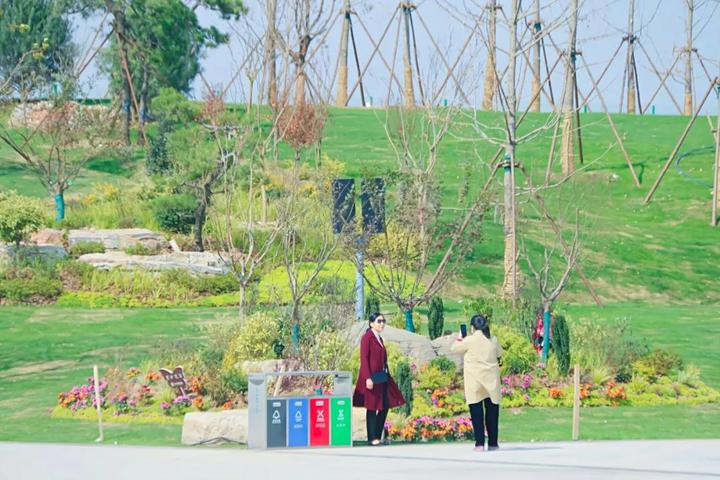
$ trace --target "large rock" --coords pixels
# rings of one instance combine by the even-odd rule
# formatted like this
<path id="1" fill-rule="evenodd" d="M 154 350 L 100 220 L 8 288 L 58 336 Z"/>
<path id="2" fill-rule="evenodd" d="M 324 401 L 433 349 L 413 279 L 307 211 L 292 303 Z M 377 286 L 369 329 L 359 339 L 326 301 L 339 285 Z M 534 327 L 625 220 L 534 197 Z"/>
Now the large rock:
<path id="1" fill-rule="evenodd" d="M 431 342 L 432 347 L 438 356 L 444 356 L 452 360 L 458 367 L 458 369 L 462 369 L 463 359 L 462 355 L 453 353 L 450 349 L 452 344 L 454 344 L 457 338 L 457 334 L 451 334 L 443 336 L 437 338 Z"/>
<path id="2" fill-rule="evenodd" d="M 389 326 L 386 326 L 382 334 L 383 339 L 386 343 L 389 342 L 397 344 L 401 352 L 412 360 L 418 367 L 428 363 L 437 356 L 428 337 Z M 354 345 L 358 344 L 360 339 L 367 329 L 367 323 L 363 322 L 356 322 L 351 327 L 351 333 L 350 337 Z"/>
<path id="3" fill-rule="evenodd" d="M 217 253 L 207 252 L 185 252 L 156 255 L 130 255 L 120 251 L 110 251 L 110 252 L 81 255 L 78 259 L 100 269 L 108 270 L 114 268 L 131 269 L 140 268 L 152 271 L 158 271 L 174 269 L 183 269 L 195 274 L 210 274 L 221 275 L 230 272 L 230 268 Z"/>
<path id="4" fill-rule="evenodd" d="M 23 244 L 21 247 L 23 256 L 27 258 L 41 258 L 45 260 L 62 260 L 68 255 L 62 245 L 41 245 Z M 12 244 L 0 245 L 0 259 L 9 259 L 14 257 L 15 246 Z"/>
<path id="5" fill-rule="evenodd" d="M 106 250 L 123 250 L 128 247 L 140 244 L 151 249 L 158 249 L 169 250 L 169 244 L 162 235 L 147 229 L 135 228 L 129 229 L 113 229 L 91 230 L 70 230 L 68 234 L 68 241 L 70 246 L 80 242 L 89 242 L 102 243 Z"/>
<path id="6" fill-rule="evenodd" d="M 63 237 L 64 233 L 62 230 L 46 228 L 32 234 L 30 238 L 30 242 L 35 244 L 48 245 L 63 245 Z"/>
<path id="7" fill-rule="evenodd" d="M 239 409 L 216 412 L 193 412 L 185 414 L 183 423 L 181 440 L 184 445 L 194 445 L 202 443 L 221 443 L 225 439 L 245 444 L 247 443 L 248 421 L 248 413 L 247 409 Z"/>
<path id="8" fill-rule="evenodd" d="M 277 360 L 244 361 L 241 365 L 242 369 L 245 373 L 268 373 L 281 372 L 298 371 L 300 368 L 300 362 L 297 360 L 288 360 L 281 359 Z"/>

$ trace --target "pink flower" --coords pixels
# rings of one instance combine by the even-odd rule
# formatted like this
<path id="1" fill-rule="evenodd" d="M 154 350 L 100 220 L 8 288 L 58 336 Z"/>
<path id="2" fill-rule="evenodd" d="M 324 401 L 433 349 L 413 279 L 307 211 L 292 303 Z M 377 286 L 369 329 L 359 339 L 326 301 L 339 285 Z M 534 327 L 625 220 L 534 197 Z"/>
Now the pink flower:
<path id="1" fill-rule="evenodd" d="M 166 402 L 162 402 L 161 404 L 161 408 L 164 410 L 168 410 L 172 407 L 171 406 L 170 404 Z"/>

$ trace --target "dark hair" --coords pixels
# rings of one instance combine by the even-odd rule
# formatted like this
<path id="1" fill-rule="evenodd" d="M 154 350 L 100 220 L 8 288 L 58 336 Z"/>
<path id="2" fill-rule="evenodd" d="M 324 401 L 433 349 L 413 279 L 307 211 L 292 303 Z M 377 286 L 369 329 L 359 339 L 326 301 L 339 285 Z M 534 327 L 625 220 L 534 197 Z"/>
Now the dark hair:
<path id="1" fill-rule="evenodd" d="M 369 326 L 376 321 L 376 319 L 380 317 L 384 317 L 384 315 L 382 313 L 378 312 L 374 312 L 369 315 L 368 320 Z"/>
<path id="2" fill-rule="evenodd" d="M 486 338 L 490 339 L 491 337 L 489 325 L 486 317 L 480 314 L 477 314 L 472 317 L 470 321 L 471 325 L 474 329 L 483 333 Z"/>

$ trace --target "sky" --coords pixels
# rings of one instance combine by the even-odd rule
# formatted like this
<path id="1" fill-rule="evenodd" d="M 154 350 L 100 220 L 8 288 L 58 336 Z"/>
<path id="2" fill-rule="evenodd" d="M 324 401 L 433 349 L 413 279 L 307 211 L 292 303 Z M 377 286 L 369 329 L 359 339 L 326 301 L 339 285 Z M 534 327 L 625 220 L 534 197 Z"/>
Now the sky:
<path id="1" fill-rule="evenodd" d="M 471 36 L 471 25 L 482 12 L 487 0 L 418 0 L 413 14 L 418 65 L 425 95 L 440 103 L 481 105 L 484 67 L 486 60 L 487 13 L 482 17 L 480 32 Z M 652 65 L 664 75 L 685 46 L 686 0 L 635 0 L 636 59 L 642 107 L 657 114 L 677 114 L 678 110 L 669 93 L 663 89 L 648 103 L 660 84 Z M 249 14 L 239 21 L 224 21 L 214 12 L 199 10 L 201 25 L 214 26 L 231 35 L 230 43 L 204 52 L 201 64 L 204 78 L 214 88 L 226 88 L 231 79 L 236 78 L 228 89 L 228 101 L 246 102 L 249 97 L 249 82 L 238 68 L 246 58 L 258 62 L 262 52 L 254 43 L 264 30 L 264 0 L 247 0 Z M 579 0 L 578 47 L 596 81 L 607 65 L 627 32 L 629 0 Z M 355 35 L 361 69 L 365 68 L 374 47 L 363 26 L 377 43 L 389 23 L 390 29 L 378 48 L 388 64 L 392 64 L 398 32 L 397 0 L 353 0 Z M 702 63 L 712 78 L 720 74 L 720 50 L 715 49 L 720 41 L 720 0 L 695 0 L 693 44 L 702 60 L 693 58 L 695 98 L 701 98 L 710 84 Z M 333 80 L 339 50 L 341 18 L 337 13 L 342 6 L 342 0 L 325 0 L 329 27 L 311 43 L 311 51 L 318 49 L 313 58 L 314 69 L 309 70 L 312 94 L 334 102 L 336 91 Z M 570 0 L 541 0 L 541 20 L 550 33 L 545 45 L 550 69 L 558 57 L 557 48 L 564 49 L 568 40 L 568 16 Z M 401 94 L 395 81 L 389 86 L 391 75 L 377 54 L 368 67 L 363 79 L 367 103 L 378 105 L 397 102 Z M 610 112 L 619 112 L 627 49 L 625 43 L 600 83 L 600 90 Z M 94 62 L 82 74 L 88 97 L 107 97 L 108 82 Z M 98 28 L 103 28 L 99 16 L 76 21 L 74 37 L 82 49 L 90 44 Z M 516 81 L 521 91 L 518 108 L 523 110 L 529 102 L 531 73 L 522 54 L 518 61 Z M 667 81 L 667 86 L 681 108 L 683 103 L 685 57 L 676 63 Z M 499 12 L 497 42 L 499 70 L 504 70 L 508 63 L 509 33 L 503 15 Z M 578 86 L 583 98 L 593 86 L 582 61 L 578 60 Z M 550 78 L 556 102 L 561 95 L 564 75 L 561 63 Z M 712 93 L 701 113 L 716 115 L 720 100 Z M 402 34 L 395 57 L 395 76 L 402 82 Z M 199 76 L 194 83 L 190 97 L 202 99 L 205 82 Z M 348 84 L 352 88 L 358 77 L 351 49 Z M 534 19 L 534 1 L 521 1 L 522 13 Z M 594 93 L 587 104 L 590 111 L 601 111 L 600 99 Z M 282 58 L 277 66 L 281 78 L 291 78 L 292 70 L 285 67 Z M 526 20 L 521 20 L 518 35 L 527 44 Z M 499 0 L 505 15 L 510 16 L 511 0 Z M 278 0 L 280 10 L 289 13 L 290 0 Z M 362 104 L 357 88 L 349 103 L 354 106 Z M 264 81 L 259 78 L 252 95 L 256 101 Z M 457 61 L 454 74 L 440 90 L 449 69 Z M 541 101 L 544 112 L 551 107 L 544 95 Z M 286 21 L 280 21 L 280 30 L 285 33 Z M 420 96 L 416 74 L 415 93 Z M 466 50 L 459 54 L 469 37 Z"/>

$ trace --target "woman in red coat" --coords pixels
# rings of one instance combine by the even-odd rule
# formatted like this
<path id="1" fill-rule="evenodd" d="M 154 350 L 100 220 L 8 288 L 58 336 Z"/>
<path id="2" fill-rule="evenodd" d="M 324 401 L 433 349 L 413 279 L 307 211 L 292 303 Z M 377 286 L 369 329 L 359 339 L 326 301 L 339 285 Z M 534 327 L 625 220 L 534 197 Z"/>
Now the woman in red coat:
<path id="1" fill-rule="evenodd" d="M 369 444 L 375 446 L 379 445 L 385 422 L 389 408 L 393 408 L 405 404 L 405 399 L 389 373 L 386 350 L 380 334 L 384 329 L 386 321 L 383 315 L 379 313 L 372 313 L 369 318 L 369 327 L 361 339 L 360 344 L 360 368 L 353 398 L 353 405 L 357 407 L 363 407 L 367 409 L 366 424 Z"/>

